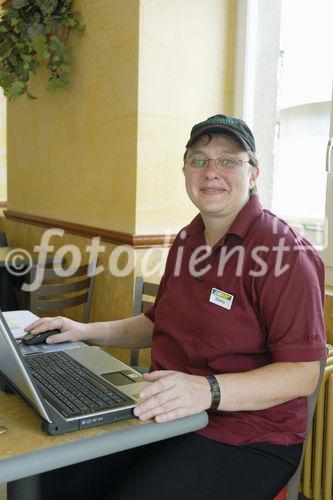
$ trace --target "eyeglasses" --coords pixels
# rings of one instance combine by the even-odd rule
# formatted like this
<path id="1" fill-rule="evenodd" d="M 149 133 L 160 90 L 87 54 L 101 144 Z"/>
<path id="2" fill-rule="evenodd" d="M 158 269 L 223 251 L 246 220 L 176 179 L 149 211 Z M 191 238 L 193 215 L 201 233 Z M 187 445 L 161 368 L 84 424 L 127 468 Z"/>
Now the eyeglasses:
<path id="1" fill-rule="evenodd" d="M 214 161 L 215 165 L 218 170 L 226 172 L 230 172 L 234 170 L 243 163 L 247 163 L 250 161 L 249 159 L 245 160 L 240 158 L 236 156 L 228 155 L 224 155 L 219 157 L 215 159 L 210 158 L 200 155 L 193 155 L 185 159 L 185 165 L 190 167 L 196 170 L 201 170 L 205 169 L 210 161 Z"/>

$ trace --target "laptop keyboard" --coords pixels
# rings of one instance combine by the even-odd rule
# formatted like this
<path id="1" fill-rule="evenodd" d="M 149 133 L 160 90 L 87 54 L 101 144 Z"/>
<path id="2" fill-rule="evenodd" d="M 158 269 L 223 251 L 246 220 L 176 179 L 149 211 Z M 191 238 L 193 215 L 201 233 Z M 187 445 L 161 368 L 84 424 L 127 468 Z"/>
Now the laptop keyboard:
<path id="1" fill-rule="evenodd" d="M 42 393 L 50 403 L 54 405 L 65 417 L 71 417 L 98 412 L 109 409 L 122 407 L 134 402 L 124 394 L 117 391 L 109 384 L 69 356 L 63 352 L 53 352 L 55 353 L 29 355 L 24 358 L 30 368 L 30 372 L 37 382 Z"/>

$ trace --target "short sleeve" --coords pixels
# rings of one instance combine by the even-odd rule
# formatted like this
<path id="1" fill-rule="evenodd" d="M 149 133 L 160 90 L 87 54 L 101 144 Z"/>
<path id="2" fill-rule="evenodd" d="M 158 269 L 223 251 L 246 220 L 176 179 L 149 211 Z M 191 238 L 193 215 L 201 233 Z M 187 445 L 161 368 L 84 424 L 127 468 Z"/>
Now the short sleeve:
<path id="1" fill-rule="evenodd" d="M 315 250 L 298 250 L 287 251 L 283 260 L 280 271 L 286 266 L 286 271 L 280 274 L 276 267 L 276 255 L 270 254 L 269 272 L 258 281 L 258 311 L 267 334 L 267 346 L 274 361 L 312 361 L 325 359 L 327 354 L 323 312 L 324 302 L 324 267 L 322 262 Z"/>

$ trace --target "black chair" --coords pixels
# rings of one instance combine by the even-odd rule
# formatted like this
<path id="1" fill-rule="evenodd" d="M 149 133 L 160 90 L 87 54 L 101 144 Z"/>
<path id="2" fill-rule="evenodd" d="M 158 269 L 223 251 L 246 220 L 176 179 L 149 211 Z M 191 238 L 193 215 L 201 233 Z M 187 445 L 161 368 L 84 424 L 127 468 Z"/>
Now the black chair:
<path id="1" fill-rule="evenodd" d="M 83 265 L 76 270 L 69 274 L 69 277 L 59 277 L 56 269 L 52 268 L 48 268 L 34 267 L 31 272 L 32 281 L 33 283 L 38 272 L 42 273 L 42 282 L 38 289 L 29 293 L 30 310 L 39 316 L 42 313 L 52 313 L 57 314 L 65 309 L 80 305 L 83 305 L 80 321 L 84 322 L 88 322 L 90 312 L 95 276 L 94 270 L 96 265 L 94 263 L 90 265 Z"/>
<path id="2" fill-rule="evenodd" d="M 17 278 L 18 277 L 11 275 L 5 267 L 0 267 L 0 308 L 3 310 L 14 310 L 18 308 L 18 305 L 14 291 Z M 0 232 L 0 247 L 7 247 L 8 245 L 6 234 L 5 232 Z"/>
<path id="3" fill-rule="evenodd" d="M 6 247 L 8 246 L 7 241 L 6 233 L 4 232 L 0 232 L 0 247 Z"/>

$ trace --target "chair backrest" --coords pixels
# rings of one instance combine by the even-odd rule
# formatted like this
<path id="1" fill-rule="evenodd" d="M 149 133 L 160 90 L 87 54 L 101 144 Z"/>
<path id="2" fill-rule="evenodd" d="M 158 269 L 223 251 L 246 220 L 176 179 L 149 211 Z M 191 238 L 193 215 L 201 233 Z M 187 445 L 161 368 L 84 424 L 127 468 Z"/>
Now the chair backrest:
<path id="1" fill-rule="evenodd" d="M 4 247 L 8 246 L 7 242 L 6 233 L 4 232 L 0 232 L 0 247 Z"/>
<path id="2" fill-rule="evenodd" d="M 141 276 L 137 276 L 135 282 L 134 296 L 133 311 L 133 316 L 138 315 L 147 310 L 151 307 L 157 294 L 159 286 L 160 285 L 148 282 L 145 282 Z M 139 349 L 131 349 L 131 355 L 130 364 L 133 366 L 138 366 L 139 358 Z"/>
<path id="3" fill-rule="evenodd" d="M 307 409 L 308 413 L 307 418 L 307 437 L 309 436 L 309 432 L 311 428 L 315 409 L 324 372 L 325 371 L 326 359 L 320 361 L 320 374 L 316 388 L 313 394 L 309 395 L 307 399 Z M 304 443 L 300 463 L 296 471 L 289 481 L 287 491 L 287 500 L 297 500 L 300 480 L 304 457 L 307 442 L 307 438 Z"/>
<path id="4" fill-rule="evenodd" d="M 37 315 L 41 313 L 54 311 L 58 312 L 71 307 L 83 304 L 81 322 L 88 322 L 95 278 L 95 262 L 81 266 L 72 272 L 65 270 L 69 277 L 58 277 L 57 268 L 52 268 L 36 266 L 32 268 L 31 273 L 32 283 L 38 275 L 43 276 L 41 285 L 37 290 L 30 292 L 30 310 Z"/>

